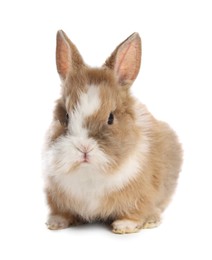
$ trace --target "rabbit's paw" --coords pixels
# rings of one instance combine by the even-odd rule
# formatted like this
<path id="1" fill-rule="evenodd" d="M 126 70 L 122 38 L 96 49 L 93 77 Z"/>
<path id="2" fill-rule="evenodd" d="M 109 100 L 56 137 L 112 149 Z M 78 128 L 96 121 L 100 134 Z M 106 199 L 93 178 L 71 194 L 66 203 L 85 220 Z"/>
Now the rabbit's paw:
<path id="1" fill-rule="evenodd" d="M 69 227 L 70 224 L 68 220 L 65 218 L 59 215 L 50 215 L 46 224 L 48 228 L 48 229 L 53 230 L 65 229 L 65 228 Z"/>
<path id="2" fill-rule="evenodd" d="M 159 226 L 161 222 L 160 217 L 156 215 L 152 215 L 154 216 L 148 218 L 146 222 L 144 224 L 142 228 L 146 229 L 150 228 L 154 228 Z"/>
<path id="3" fill-rule="evenodd" d="M 121 220 L 117 220 L 112 223 L 112 232 L 116 233 L 117 234 L 126 234 L 138 232 L 142 227 L 141 223 L 131 220 L 127 219 L 123 219 Z"/>

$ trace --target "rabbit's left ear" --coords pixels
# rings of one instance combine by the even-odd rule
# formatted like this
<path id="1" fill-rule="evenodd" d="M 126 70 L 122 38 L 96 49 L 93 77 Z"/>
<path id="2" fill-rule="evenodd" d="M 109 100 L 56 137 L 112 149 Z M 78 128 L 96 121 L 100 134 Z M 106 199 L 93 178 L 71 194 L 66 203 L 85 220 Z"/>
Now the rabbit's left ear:
<path id="1" fill-rule="evenodd" d="M 130 36 L 116 48 L 109 58 L 106 61 L 104 65 L 108 67 L 114 71 L 118 79 L 118 82 L 122 85 L 131 85 L 136 78 L 138 74 L 140 68 L 141 60 L 141 41 L 140 37 L 138 33 L 134 33 Z"/>
<path id="2" fill-rule="evenodd" d="M 75 45 L 71 42 L 65 33 L 61 30 L 57 32 L 57 37 L 56 56 L 56 60 L 57 70 L 60 76 L 63 80 L 67 77 L 68 73 L 76 71 L 84 64 L 81 56 Z"/>

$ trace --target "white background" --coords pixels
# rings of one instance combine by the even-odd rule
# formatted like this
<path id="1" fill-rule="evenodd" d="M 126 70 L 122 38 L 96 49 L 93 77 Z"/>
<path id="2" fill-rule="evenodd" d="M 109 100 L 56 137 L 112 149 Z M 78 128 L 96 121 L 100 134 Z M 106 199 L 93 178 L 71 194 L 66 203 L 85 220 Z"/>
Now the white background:
<path id="1" fill-rule="evenodd" d="M 212 93 L 212 12 L 211 1 L 201 0 L 156 1 L 124 0 L 119 1 L 71 0 L 47 1 L 1 0 L 0 5 L 0 149 L 1 156 L 0 169 L 0 259 L 111 259 L 195 259 L 212 259 L 211 246 L 212 220 L 212 169 L 211 165 L 212 157 L 212 115 Z M 41 150 L 44 134 L 51 119 L 54 100 L 58 97 L 60 89 L 55 63 L 55 37 L 57 29 L 63 29 L 77 46 L 88 65 L 99 66 L 119 43 L 135 31 L 140 33 L 143 43 L 143 54 L 141 71 L 133 87 L 133 92 L 149 109 L 157 118 L 167 121 L 177 131 L 184 148 L 184 164 L 177 191 L 172 203 L 165 212 L 162 225 L 156 229 L 142 231 L 136 234 L 122 236 L 112 234 L 109 229 L 102 225 L 88 225 L 55 232 L 47 230 L 44 224 L 46 219 L 47 209 L 43 192 L 43 183 L 41 171 Z"/>

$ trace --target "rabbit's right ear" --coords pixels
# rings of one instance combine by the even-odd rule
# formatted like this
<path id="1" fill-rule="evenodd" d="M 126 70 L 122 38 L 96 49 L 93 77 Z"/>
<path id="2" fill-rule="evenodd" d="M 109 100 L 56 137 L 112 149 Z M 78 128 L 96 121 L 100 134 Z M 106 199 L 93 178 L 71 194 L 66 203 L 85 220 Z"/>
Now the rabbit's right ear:
<path id="1" fill-rule="evenodd" d="M 61 30 L 57 32 L 57 37 L 56 56 L 56 60 L 57 70 L 60 76 L 63 80 L 65 80 L 69 72 L 73 71 L 77 71 L 83 64 L 83 60 L 76 47 L 69 39 L 65 33 Z"/>

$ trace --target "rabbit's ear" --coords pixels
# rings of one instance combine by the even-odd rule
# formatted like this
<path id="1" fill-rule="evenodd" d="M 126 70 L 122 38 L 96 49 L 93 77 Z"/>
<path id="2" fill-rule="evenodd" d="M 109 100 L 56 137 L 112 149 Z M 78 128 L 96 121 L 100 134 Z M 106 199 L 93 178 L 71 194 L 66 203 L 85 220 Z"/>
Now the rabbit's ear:
<path id="1" fill-rule="evenodd" d="M 66 35 L 62 30 L 61 30 L 57 32 L 57 37 L 56 56 L 56 60 L 57 70 L 62 79 L 64 80 L 67 76 L 70 71 L 77 71 L 83 64 L 83 60 L 76 47 L 69 39 Z"/>
<path id="2" fill-rule="evenodd" d="M 117 77 L 120 84 L 123 85 L 131 85 L 136 78 L 140 68 L 141 58 L 141 41 L 140 37 L 138 33 L 135 33 L 130 36 L 116 48 L 109 58 L 106 60 L 105 65 L 114 71 Z"/>

